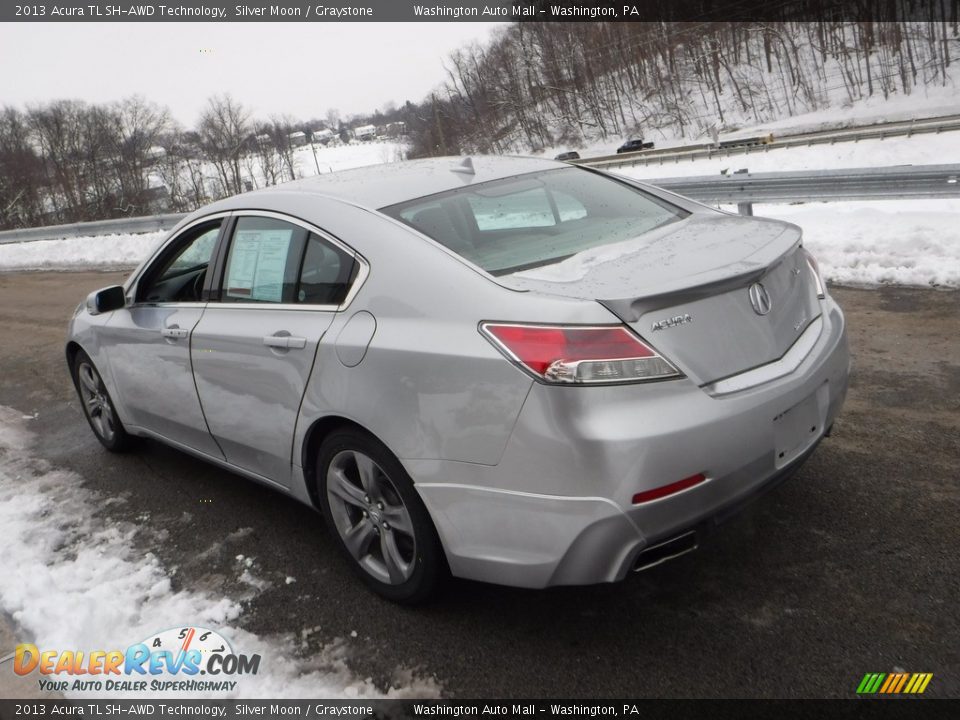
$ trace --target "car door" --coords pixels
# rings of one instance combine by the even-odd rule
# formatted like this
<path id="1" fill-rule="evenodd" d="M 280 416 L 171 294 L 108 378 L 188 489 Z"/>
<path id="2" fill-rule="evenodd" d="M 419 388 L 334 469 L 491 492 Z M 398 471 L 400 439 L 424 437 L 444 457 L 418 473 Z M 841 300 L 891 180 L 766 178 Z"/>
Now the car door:
<path id="1" fill-rule="evenodd" d="M 358 263 L 352 252 L 309 226 L 289 217 L 265 212 L 238 212 L 214 291 L 217 302 L 211 302 L 193 331 L 192 352 L 195 381 L 209 428 L 230 463 L 285 486 L 290 483 L 292 443 L 301 401 L 317 355 L 318 346 L 348 292 Z"/>
<path id="2" fill-rule="evenodd" d="M 226 218 L 222 215 L 198 221 L 182 230 L 152 261 L 140 274 L 131 288 L 127 307 L 117 311 L 101 331 L 107 345 L 111 370 L 120 395 L 126 423 L 148 430 L 170 441 L 221 459 L 223 454 L 209 433 L 193 379 L 190 354 L 190 334 L 202 316 L 206 305 L 203 292 L 219 236 Z"/>

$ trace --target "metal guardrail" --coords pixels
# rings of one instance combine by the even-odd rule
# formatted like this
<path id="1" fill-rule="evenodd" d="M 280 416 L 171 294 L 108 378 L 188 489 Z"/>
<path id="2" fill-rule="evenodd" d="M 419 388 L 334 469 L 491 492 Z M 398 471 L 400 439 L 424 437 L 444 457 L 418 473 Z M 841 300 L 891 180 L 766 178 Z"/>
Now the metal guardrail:
<path id="1" fill-rule="evenodd" d="M 960 114 L 939 117 L 905 121 L 893 121 L 864 126 L 798 133 L 790 135 L 780 135 L 774 132 L 772 143 L 721 147 L 711 143 L 704 143 L 639 151 L 628 153 L 585 158 L 572 162 L 604 169 L 642 165 L 673 163 L 718 157 L 722 158 L 769 152 L 781 148 L 850 142 L 872 139 L 884 139 L 890 137 L 909 137 L 915 134 L 936 133 L 960 130 Z"/>
<path id="2" fill-rule="evenodd" d="M 30 228 L 0 231 L 0 244 L 45 240 L 85 236 L 152 232 L 171 229 L 187 214 L 172 213 L 150 216 L 144 216 Z"/>
<path id="3" fill-rule="evenodd" d="M 741 214 L 752 214 L 752 203 L 766 203 L 773 204 L 803 202 L 855 201 L 859 200 L 960 198 L 960 164 L 950 164 L 811 171 L 776 172 L 669 178 L 646 181 L 657 186 L 708 204 L 738 204 Z"/>
<path id="4" fill-rule="evenodd" d="M 752 203 L 781 203 L 897 199 L 960 198 L 960 164 L 949 164 L 812 171 L 775 172 L 665 178 L 643 181 L 708 204 L 737 204 L 742 214 L 752 214 Z M 5 231 L 0 232 L 0 244 L 119 233 L 139 233 L 170 229 L 186 215 L 180 214 L 161 215 Z"/>

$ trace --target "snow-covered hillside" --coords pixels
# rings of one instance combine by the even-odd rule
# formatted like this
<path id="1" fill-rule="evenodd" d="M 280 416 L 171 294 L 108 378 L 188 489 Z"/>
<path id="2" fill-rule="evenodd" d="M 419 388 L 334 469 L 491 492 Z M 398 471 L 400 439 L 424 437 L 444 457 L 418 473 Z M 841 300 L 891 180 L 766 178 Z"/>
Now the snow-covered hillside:
<path id="1" fill-rule="evenodd" d="M 916 87 L 910 96 L 895 95 L 885 99 L 881 96 L 868 97 L 851 102 L 839 102 L 818 110 L 785 117 L 770 122 L 748 123 L 737 129 L 718 133 L 719 141 L 768 134 L 789 135 L 853 127 L 886 122 L 917 120 L 960 113 L 960 84 L 951 84 Z M 688 144 L 709 142 L 713 139 L 705 131 L 693 137 L 681 137 L 669 127 L 646 135 L 645 139 L 655 142 L 657 148 L 681 147 Z M 583 158 L 613 154 L 620 143 L 619 139 L 586 143 L 578 151 Z M 543 149 L 542 156 L 549 157 L 574 148 L 563 145 L 556 145 Z M 960 139 L 953 138 L 944 148 L 960 161 Z M 926 162 L 951 162 L 943 156 L 935 160 L 917 158 L 912 162 L 919 164 Z M 889 164 L 881 155 L 876 164 Z M 923 154 L 926 146 L 914 145 Z M 931 147 L 942 147 L 931 141 Z M 663 165 L 673 164 L 672 160 Z"/>

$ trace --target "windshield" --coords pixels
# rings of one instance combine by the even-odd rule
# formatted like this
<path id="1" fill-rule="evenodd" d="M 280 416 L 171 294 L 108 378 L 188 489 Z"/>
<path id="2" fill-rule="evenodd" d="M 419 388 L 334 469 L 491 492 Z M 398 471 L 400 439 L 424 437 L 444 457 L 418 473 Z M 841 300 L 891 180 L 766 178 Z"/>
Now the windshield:
<path id="1" fill-rule="evenodd" d="M 559 262 L 579 252 L 635 238 L 665 224 L 687 217 L 688 212 L 624 183 L 580 168 L 570 167 L 523 175 L 466 187 L 384 208 L 383 212 L 418 230 L 494 275 L 503 275 Z"/>

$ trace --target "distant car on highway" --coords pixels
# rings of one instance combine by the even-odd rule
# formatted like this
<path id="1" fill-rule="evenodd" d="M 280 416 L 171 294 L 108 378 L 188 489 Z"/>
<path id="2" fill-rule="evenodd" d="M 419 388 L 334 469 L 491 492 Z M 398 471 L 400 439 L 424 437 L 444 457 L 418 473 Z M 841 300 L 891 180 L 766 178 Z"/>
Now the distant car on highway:
<path id="1" fill-rule="evenodd" d="M 697 547 L 705 530 L 796 470 L 829 431 L 844 401 L 849 363 L 844 320 L 793 224 L 727 214 L 648 185 L 587 168 L 533 158 L 429 159 L 326 174 L 221 200 L 190 214 L 123 284 L 91 293 L 71 318 L 65 356 L 86 417 L 97 439 L 112 452 L 127 449 L 135 435 L 154 438 L 287 494 L 321 511 L 332 535 L 364 582 L 389 599 L 411 602 L 426 598 L 443 574 L 529 588 L 616 581 Z"/>
<path id="2" fill-rule="evenodd" d="M 641 150 L 654 148 L 654 142 L 645 142 L 641 139 L 630 139 L 623 143 L 617 150 L 617 154 L 620 154 L 628 152 L 633 152 Z"/>
<path id="3" fill-rule="evenodd" d="M 559 161 L 564 161 L 579 160 L 581 155 L 576 151 L 568 151 L 556 155 L 555 159 Z"/>

